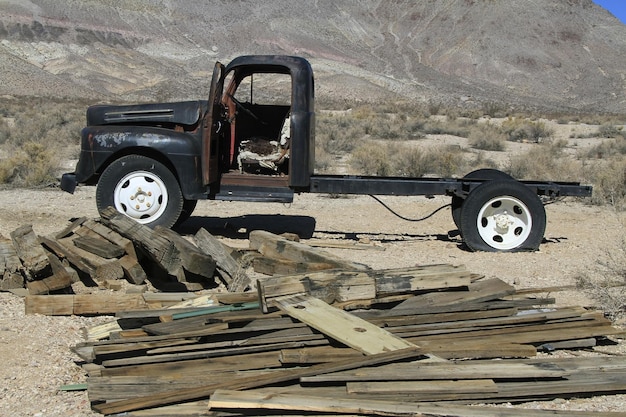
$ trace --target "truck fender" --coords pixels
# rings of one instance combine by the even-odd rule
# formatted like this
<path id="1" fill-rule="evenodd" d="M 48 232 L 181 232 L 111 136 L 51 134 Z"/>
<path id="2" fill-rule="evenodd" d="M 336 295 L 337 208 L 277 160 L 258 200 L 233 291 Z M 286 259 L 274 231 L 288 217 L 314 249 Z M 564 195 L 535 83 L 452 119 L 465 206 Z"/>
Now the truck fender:
<path id="1" fill-rule="evenodd" d="M 201 179 L 200 154 L 200 139 L 193 134 L 157 128 L 144 127 L 95 126 L 84 128 L 81 135 L 81 155 L 75 171 L 76 181 L 80 183 L 96 183 L 100 175 L 110 163 L 123 156 L 133 154 L 144 155 L 160 161 L 172 171 L 178 180 L 185 198 L 199 198 L 204 192 Z"/>

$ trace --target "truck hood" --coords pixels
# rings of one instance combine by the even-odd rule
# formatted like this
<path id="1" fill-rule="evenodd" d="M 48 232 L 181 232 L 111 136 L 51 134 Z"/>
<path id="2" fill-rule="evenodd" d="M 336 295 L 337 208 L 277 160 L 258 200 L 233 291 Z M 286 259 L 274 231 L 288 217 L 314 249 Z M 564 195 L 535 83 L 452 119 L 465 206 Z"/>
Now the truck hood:
<path id="1" fill-rule="evenodd" d="M 124 105 L 98 105 L 90 106 L 87 111 L 87 126 L 136 123 L 140 124 L 163 123 L 169 123 L 185 125 L 193 125 L 198 122 L 207 109 L 207 101 L 187 101 L 183 102 Z"/>

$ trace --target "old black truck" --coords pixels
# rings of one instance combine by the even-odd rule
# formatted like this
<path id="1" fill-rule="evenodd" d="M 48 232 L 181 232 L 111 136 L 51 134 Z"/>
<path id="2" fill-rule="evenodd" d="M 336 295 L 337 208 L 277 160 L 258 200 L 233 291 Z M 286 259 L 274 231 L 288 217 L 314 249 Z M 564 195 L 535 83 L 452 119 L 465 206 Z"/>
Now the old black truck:
<path id="1" fill-rule="evenodd" d="M 302 57 L 254 55 L 238 57 L 225 66 L 217 62 L 214 68 L 208 100 L 138 105 L 94 105 L 87 109 L 87 125 L 82 132 L 80 156 L 74 173 L 63 174 L 60 188 L 73 194 L 77 183 L 96 185 L 96 202 L 99 210 L 112 206 L 139 222 L 152 227 L 158 225 L 171 227 L 188 219 L 200 199 L 291 202 L 295 193 L 316 193 L 394 195 L 446 195 L 452 198 L 452 216 L 468 248 L 472 250 L 501 251 L 536 250 L 542 242 L 546 224 L 546 216 L 541 197 L 591 196 L 591 187 L 569 182 L 517 181 L 504 172 L 488 169 L 474 171 L 461 178 L 419 178 L 319 175 L 314 172 L 314 78 L 310 63 Z"/>

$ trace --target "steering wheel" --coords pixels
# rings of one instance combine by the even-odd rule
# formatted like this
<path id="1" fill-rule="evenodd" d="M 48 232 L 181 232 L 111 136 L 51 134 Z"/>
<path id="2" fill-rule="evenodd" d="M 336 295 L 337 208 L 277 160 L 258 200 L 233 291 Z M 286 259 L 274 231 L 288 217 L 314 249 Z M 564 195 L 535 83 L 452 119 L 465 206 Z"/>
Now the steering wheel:
<path id="1" fill-rule="evenodd" d="M 235 104 L 236 108 L 242 111 L 251 117 L 258 122 L 262 124 L 266 124 L 267 123 L 262 120 L 255 114 L 249 109 L 246 107 L 237 99 L 232 95 L 231 94 L 227 94 L 227 95 Z"/>

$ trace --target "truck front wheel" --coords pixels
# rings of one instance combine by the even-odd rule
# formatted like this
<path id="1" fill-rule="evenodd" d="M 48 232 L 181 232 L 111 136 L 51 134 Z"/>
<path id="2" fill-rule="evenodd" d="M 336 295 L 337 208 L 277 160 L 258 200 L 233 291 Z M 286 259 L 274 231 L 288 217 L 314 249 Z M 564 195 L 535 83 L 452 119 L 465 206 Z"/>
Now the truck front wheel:
<path id="1" fill-rule="evenodd" d="M 546 218 L 545 209 L 539 197 L 530 189 L 524 185 L 514 180 L 492 180 L 484 183 L 474 189 L 468 196 L 464 202 L 460 218 L 460 228 L 464 241 L 468 248 L 474 251 L 528 251 L 537 250 L 543 239 L 546 225 Z"/>
<path id="2" fill-rule="evenodd" d="M 120 212 L 142 224 L 152 227 L 159 225 L 169 228 L 173 226 L 180 217 L 184 201 L 180 187 L 176 178 L 166 166 L 154 159 L 139 155 L 128 155 L 115 161 L 106 168 L 100 177 L 96 191 L 96 203 L 99 211 L 109 206 L 113 206 Z"/>

